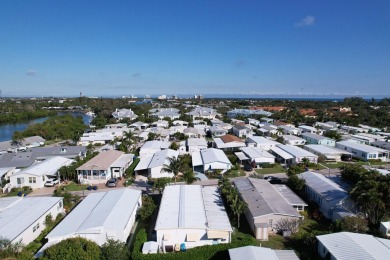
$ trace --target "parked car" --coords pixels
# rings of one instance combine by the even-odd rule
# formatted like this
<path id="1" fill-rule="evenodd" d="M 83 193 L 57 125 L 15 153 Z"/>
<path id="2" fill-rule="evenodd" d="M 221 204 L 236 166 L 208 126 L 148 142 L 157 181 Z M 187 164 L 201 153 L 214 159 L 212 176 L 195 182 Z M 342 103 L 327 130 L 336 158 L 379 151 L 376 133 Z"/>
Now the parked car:
<path id="1" fill-rule="evenodd" d="M 244 170 L 247 171 L 252 171 L 253 169 L 251 165 L 249 164 L 245 164 L 244 166 Z"/>
<path id="2" fill-rule="evenodd" d="M 44 186 L 48 187 L 52 187 L 58 184 L 59 182 L 59 180 L 57 179 L 49 179 L 45 182 Z"/>
<path id="3" fill-rule="evenodd" d="M 116 187 L 118 180 L 117 178 L 111 178 L 111 179 L 107 181 L 106 186 L 109 187 Z"/>
<path id="4" fill-rule="evenodd" d="M 272 184 L 281 184 L 282 181 L 280 181 L 282 180 L 276 177 L 274 177 L 268 181 Z"/>

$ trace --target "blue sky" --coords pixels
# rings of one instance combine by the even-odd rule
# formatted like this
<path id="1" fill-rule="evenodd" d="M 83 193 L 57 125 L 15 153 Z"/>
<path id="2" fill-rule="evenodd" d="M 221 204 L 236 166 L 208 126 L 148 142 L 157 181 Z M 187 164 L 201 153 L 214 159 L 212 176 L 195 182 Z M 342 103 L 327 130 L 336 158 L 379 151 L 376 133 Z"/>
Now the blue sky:
<path id="1" fill-rule="evenodd" d="M 58 96 L 65 95 L 77 96 L 80 92 L 88 96 L 159 94 L 236 94 L 263 95 L 267 94 L 376 95 L 390 95 L 390 0 L 384 0 L 274 0 L 270 1 L 238 0 L 178 1 L 163 0 L 120 1 L 76 0 L 60 1 L 44 0 L 0 0 L 0 86 L 3 96 L 54 95 Z"/>

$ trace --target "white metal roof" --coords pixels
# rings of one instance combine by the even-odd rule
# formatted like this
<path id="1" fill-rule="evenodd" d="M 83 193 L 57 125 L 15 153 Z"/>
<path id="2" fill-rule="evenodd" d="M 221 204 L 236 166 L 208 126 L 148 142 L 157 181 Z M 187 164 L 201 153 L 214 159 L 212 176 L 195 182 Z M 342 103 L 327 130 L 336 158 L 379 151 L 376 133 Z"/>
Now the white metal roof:
<path id="1" fill-rule="evenodd" d="M 8 239 L 11 241 L 16 238 L 42 216 L 63 199 L 62 197 L 12 197 L 8 198 L 0 198 L 0 236 Z"/>
<path id="2" fill-rule="evenodd" d="M 288 153 L 297 158 L 302 157 L 318 157 L 318 156 L 303 149 L 292 145 L 279 145 L 278 147 Z"/>
<path id="3" fill-rule="evenodd" d="M 74 160 L 63 157 L 57 156 L 56 157 L 52 157 L 40 163 L 36 164 L 33 165 L 28 168 L 24 169 L 19 172 L 14 174 L 13 176 L 19 175 L 22 174 L 27 174 L 36 176 L 51 175 L 56 175 L 57 171 L 63 166 L 67 166 L 71 164 Z"/>
<path id="4" fill-rule="evenodd" d="M 132 161 L 134 156 L 133 154 L 124 154 L 118 158 L 111 166 L 112 167 L 125 167 L 128 163 Z"/>
<path id="5" fill-rule="evenodd" d="M 275 158 L 275 156 L 274 156 L 263 149 L 259 147 L 242 147 L 241 150 L 244 153 L 250 158 L 252 159 L 259 158 Z"/>
<path id="6" fill-rule="evenodd" d="M 248 137 L 248 141 L 250 140 L 258 144 L 279 144 L 278 142 L 271 140 L 261 136 L 250 136 L 252 137 Z"/>
<path id="7" fill-rule="evenodd" d="M 307 145 L 303 146 L 306 147 L 313 151 L 317 152 L 324 155 L 334 155 L 351 154 L 349 152 L 332 147 L 324 145 L 319 145 L 309 144 L 311 145 Z"/>
<path id="8" fill-rule="evenodd" d="M 371 235 L 354 233 L 348 232 L 341 232 L 330 234 L 317 236 L 317 239 L 325 246 L 335 259 L 343 259 L 350 260 L 348 259 L 359 260 L 388 260 L 390 255 L 390 249 L 389 245 L 384 244 L 377 238 Z"/>
<path id="9" fill-rule="evenodd" d="M 271 186 L 291 205 L 301 205 L 308 206 L 300 197 L 293 192 L 290 188 L 283 184 L 275 184 Z"/>
<path id="10" fill-rule="evenodd" d="M 203 164 L 211 163 L 215 162 L 219 162 L 228 164 L 232 164 L 231 163 L 224 152 L 222 150 L 213 148 L 209 148 L 200 151 L 200 154 L 202 158 Z"/>
<path id="11" fill-rule="evenodd" d="M 283 139 L 290 141 L 305 141 L 305 140 L 301 138 L 294 135 L 282 135 Z"/>
<path id="12" fill-rule="evenodd" d="M 137 165 L 134 170 L 137 171 L 144 170 L 148 169 L 149 164 L 153 157 L 153 155 L 150 155 L 146 156 L 140 159 L 139 163 Z"/>
<path id="13" fill-rule="evenodd" d="M 301 134 L 302 137 L 306 137 L 317 141 L 326 140 L 327 140 L 336 141 L 330 138 L 325 137 L 317 134 L 309 133 L 301 133 Z"/>
<path id="14" fill-rule="evenodd" d="M 89 233 L 100 233 L 102 229 L 107 229 L 123 231 L 138 203 L 142 191 L 124 188 L 126 189 L 119 189 L 89 194 L 81 203 L 66 216 L 64 220 L 59 223 L 46 237 L 53 239 L 63 239 L 67 236 Z"/>
<path id="15" fill-rule="evenodd" d="M 218 191 L 218 187 L 210 186 L 204 187 L 197 185 L 172 185 L 165 188 L 161 202 L 160 208 L 157 219 L 155 228 L 156 230 L 169 229 L 187 229 L 191 228 L 213 230 L 232 231 L 230 223 Z"/>
<path id="16" fill-rule="evenodd" d="M 361 151 L 368 153 L 389 153 L 389 151 L 379 148 L 368 145 L 358 143 L 349 141 L 341 141 L 336 143 L 336 147 L 338 145 L 340 145 L 352 148 L 353 149 Z"/>
<path id="17" fill-rule="evenodd" d="M 303 173 L 299 174 L 299 177 L 305 179 L 306 185 L 308 186 L 319 194 L 325 199 L 328 201 L 332 201 L 336 200 L 339 201 L 344 199 L 348 197 L 348 193 L 337 184 L 326 177 L 324 175 L 313 172 L 308 171 Z"/>
<path id="18" fill-rule="evenodd" d="M 197 152 L 193 152 L 191 156 L 192 156 L 192 165 L 194 166 L 198 166 L 203 165 L 203 162 L 202 157 L 200 152 L 196 151 Z"/>
<path id="19" fill-rule="evenodd" d="M 231 260 L 243 260 L 241 259 L 250 260 L 297 260 L 299 259 L 293 250 L 274 250 L 269 248 L 252 246 L 245 246 L 243 247 L 229 249 L 229 255 Z"/>
<path id="20" fill-rule="evenodd" d="M 187 142 L 188 146 L 203 146 L 207 147 L 207 141 L 203 138 L 191 138 L 187 139 Z"/>
<path id="21" fill-rule="evenodd" d="M 153 157 L 149 164 L 148 168 L 152 168 L 157 167 L 165 165 L 163 164 L 169 165 L 169 158 L 175 157 L 176 158 L 178 157 L 179 153 L 180 152 L 171 149 L 167 149 L 155 153 L 153 156 Z"/>
<path id="22" fill-rule="evenodd" d="M 270 214 L 287 215 L 285 216 L 301 217 L 299 213 L 284 199 L 282 195 L 273 188 L 269 181 L 261 179 L 253 178 L 238 178 L 233 181 L 239 192 L 244 200 L 247 204 L 249 210 L 254 218 Z"/>
<path id="23" fill-rule="evenodd" d="M 247 160 L 251 158 L 249 158 L 242 152 L 235 152 L 235 154 L 238 158 L 238 159 L 242 161 L 243 160 Z"/>
<path id="24" fill-rule="evenodd" d="M 272 151 L 277 154 L 281 157 L 286 160 L 294 158 L 292 155 L 283 150 L 278 147 L 272 147 L 271 150 Z"/>
<path id="25" fill-rule="evenodd" d="M 145 144 L 140 148 L 143 149 L 164 149 L 168 148 L 171 144 L 170 142 L 161 141 L 157 140 L 152 140 L 154 141 L 149 141 L 145 142 Z"/>

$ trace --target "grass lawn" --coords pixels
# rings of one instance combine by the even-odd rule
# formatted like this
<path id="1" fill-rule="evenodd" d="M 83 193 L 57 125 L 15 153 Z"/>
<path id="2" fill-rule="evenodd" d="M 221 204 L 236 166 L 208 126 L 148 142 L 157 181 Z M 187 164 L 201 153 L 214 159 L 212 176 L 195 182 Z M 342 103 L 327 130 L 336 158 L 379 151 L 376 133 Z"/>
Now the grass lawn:
<path id="1" fill-rule="evenodd" d="M 246 176 L 246 175 L 245 171 L 241 169 L 235 170 L 231 169 L 233 170 L 231 170 L 226 174 L 224 174 L 225 176 L 229 178 L 230 177 L 235 177 Z"/>
<path id="2" fill-rule="evenodd" d="M 264 247 L 280 250 L 285 249 L 285 240 L 283 236 L 276 234 L 272 235 L 269 235 L 268 240 L 269 241 L 260 241 L 261 246 Z"/>
<path id="3" fill-rule="evenodd" d="M 261 174 L 270 174 L 281 173 L 285 173 L 286 171 L 281 165 L 277 164 L 275 164 L 275 166 L 271 168 L 265 168 L 259 169 L 255 169 L 255 172 Z"/>
<path id="4" fill-rule="evenodd" d="M 62 185 L 60 186 L 61 190 L 72 191 L 77 191 L 84 190 L 86 189 L 88 185 L 83 185 L 72 182 L 70 182 L 70 183 L 66 185 Z"/>

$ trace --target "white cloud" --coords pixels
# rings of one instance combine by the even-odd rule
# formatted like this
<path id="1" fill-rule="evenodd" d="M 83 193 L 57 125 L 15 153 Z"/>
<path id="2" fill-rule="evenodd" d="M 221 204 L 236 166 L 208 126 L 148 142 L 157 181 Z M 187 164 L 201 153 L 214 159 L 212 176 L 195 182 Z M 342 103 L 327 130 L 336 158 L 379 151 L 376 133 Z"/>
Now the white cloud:
<path id="1" fill-rule="evenodd" d="M 308 15 L 299 22 L 295 23 L 295 26 L 298 27 L 305 27 L 314 25 L 316 18 L 314 16 Z"/>

